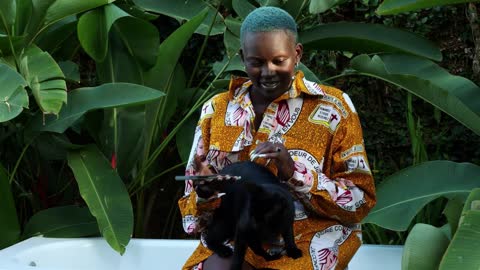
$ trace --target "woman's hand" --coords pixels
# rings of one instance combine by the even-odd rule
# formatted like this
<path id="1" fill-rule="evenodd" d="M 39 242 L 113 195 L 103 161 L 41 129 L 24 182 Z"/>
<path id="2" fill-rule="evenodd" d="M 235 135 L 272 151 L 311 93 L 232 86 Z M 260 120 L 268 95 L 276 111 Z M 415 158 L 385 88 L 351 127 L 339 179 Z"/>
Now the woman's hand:
<path id="1" fill-rule="evenodd" d="M 266 159 L 271 159 L 275 164 L 278 170 L 278 177 L 282 180 L 287 180 L 293 175 L 295 166 L 293 161 L 290 155 L 284 145 L 279 143 L 265 142 L 261 142 L 263 143 L 258 144 L 255 150 L 254 155 L 259 155 Z"/>

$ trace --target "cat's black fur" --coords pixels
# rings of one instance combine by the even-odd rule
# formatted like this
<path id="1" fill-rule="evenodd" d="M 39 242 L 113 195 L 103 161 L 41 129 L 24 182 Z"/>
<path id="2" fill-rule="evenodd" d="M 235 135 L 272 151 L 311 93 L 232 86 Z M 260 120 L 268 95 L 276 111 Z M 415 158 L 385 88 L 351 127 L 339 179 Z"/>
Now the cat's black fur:
<path id="1" fill-rule="evenodd" d="M 223 184 L 221 192 L 225 193 L 221 200 L 219 208 L 215 209 L 211 220 L 207 225 L 205 239 L 207 246 L 221 257 L 230 257 L 233 253 L 231 270 L 241 269 L 247 247 L 251 248 L 254 252 L 268 260 L 278 259 L 282 255 L 272 255 L 263 250 L 262 243 L 272 241 L 280 235 L 284 238 L 286 252 L 289 257 L 295 258 L 302 257 L 302 252 L 297 247 L 294 241 L 293 229 L 294 215 L 294 200 L 292 195 L 284 184 L 280 183 L 277 177 L 264 167 L 252 162 L 238 162 L 225 167 L 220 173 L 237 176 L 241 176 L 241 180 L 232 182 L 228 181 Z M 229 240 L 234 240 L 234 252 L 224 243 Z"/>

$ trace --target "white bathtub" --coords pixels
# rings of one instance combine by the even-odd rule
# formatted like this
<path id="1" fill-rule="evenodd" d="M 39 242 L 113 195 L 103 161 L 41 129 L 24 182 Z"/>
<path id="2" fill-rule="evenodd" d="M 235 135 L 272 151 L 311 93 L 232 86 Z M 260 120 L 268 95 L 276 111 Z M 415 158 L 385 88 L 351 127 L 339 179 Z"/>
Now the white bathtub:
<path id="1" fill-rule="evenodd" d="M 112 250 L 102 238 L 88 238 L 66 239 L 34 237 L 0 251 L 0 270 L 123 270 L 173 270 L 180 269 L 184 262 L 199 243 L 195 240 L 166 240 L 144 239 L 132 239 L 127 247 L 125 254 L 121 256 Z M 402 246 L 363 245 L 352 260 L 349 266 L 349 270 L 360 270 L 364 269 L 375 270 L 400 270 Z"/>

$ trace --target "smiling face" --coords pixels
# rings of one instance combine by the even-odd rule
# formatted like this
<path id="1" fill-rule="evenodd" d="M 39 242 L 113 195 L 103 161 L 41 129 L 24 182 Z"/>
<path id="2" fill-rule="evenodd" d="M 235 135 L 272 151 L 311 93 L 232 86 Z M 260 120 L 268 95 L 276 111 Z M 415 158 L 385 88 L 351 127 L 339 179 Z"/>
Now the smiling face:
<path id="1" fill-rule="evenodd" d="M 296 44 L 293 35 L 284 30 L 260 32 L 250 32 L 245 34 L 242 44 L 241 56 L 248 76 L 252 82 L 252 87 L 251 91 L 252 99 L 256 99 L 256 101 L 269 103 L 287 91 L 290 87 L 294 73 L 295 64 L 300 61 L 303 49 L 301 44 Z"/>

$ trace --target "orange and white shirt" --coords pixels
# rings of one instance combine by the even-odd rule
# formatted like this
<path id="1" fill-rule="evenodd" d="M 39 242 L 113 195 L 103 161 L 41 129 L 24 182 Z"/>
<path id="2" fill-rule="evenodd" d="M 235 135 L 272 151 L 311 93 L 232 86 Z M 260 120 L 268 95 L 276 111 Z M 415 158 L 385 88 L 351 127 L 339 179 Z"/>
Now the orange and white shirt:
<path id="1" fill-rule="evenodd" d="M 367 159 L 359 118 L 352 102 L 347 94 L 335 88 L 318 84 L 307 80 L 301 71 L 297 73 L 290 89 L 271 103 L 265 111 L 260 127 L 254 128 L 255 115 L 249 92 L 251 82 L 246 78 L 232 78 L 228 92 L 221 93 L 213 97 L 203 105 L 200 119 L 196 128 L 193 144 L 186 170 L 186 175 L 196 175 L 193 163 L 195 156 L 202 156 L 206 158 L 205 162 L 218 171 L 230 163 L 251 159 L 250 154 L 260 142 L 267 141 L 284 144 L 295 163 L 295 170 L 292 178 L 288 180 L 295 191 L 307 197 L 318 215 L 311 215 L 300 202 L 295 201 L 295 213 L 294 232 L 297 244 L 304 254 L 297 261 L 285 256 L 278 260 L 267 262 L 248 250 L 246 260 L 256 268 L 293 269 L 344 269 L 361 243 L 361 229 L 359 224 L 376 202 L 374 182 Z M 186 181 L 184 196 L 178 201 L 186 233 L 195 233 L 197 217 L 204 211 L 212 210 L 214 203 L 201 201 L 197 198 L 191 181 Z M 212 254 L 202 242 L 185 265 L 183 269 L 193 269 Z M 260 158 L 255 161 L 266 166 L 276 175 L 277 169 L 273 162 L 267 164 L 266 160 Z"/>

